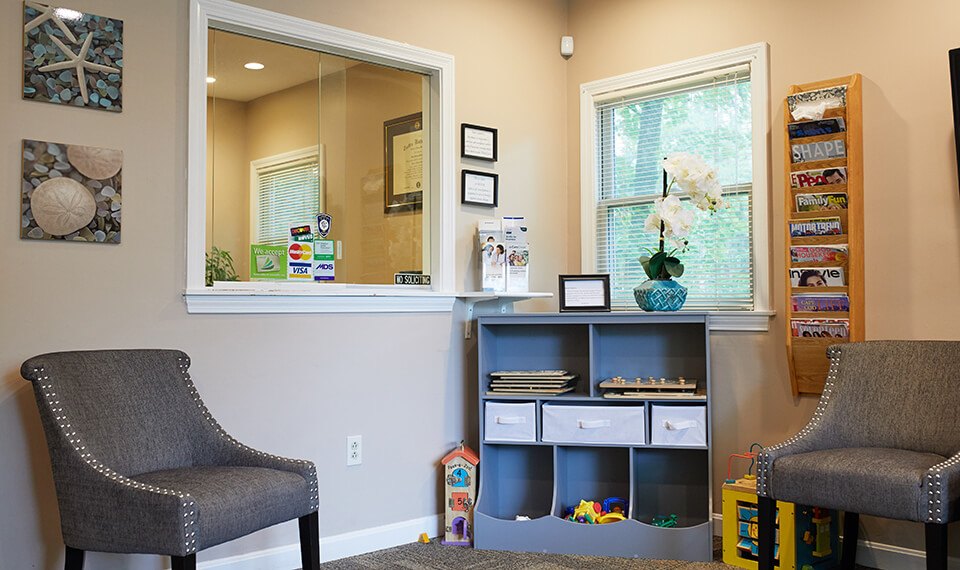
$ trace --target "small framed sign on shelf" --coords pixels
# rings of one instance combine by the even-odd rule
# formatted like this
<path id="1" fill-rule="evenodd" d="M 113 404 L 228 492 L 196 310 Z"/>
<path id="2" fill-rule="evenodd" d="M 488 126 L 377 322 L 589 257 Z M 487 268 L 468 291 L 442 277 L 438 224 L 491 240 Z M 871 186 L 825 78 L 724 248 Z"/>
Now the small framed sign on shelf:
<path id="1" fill-rule="evenodd" d="M 498 174 L 463 169 L 461 172 L 461 202 L 465 204 L 470 204 L 494 207 L 498 205 Z"/>
<path id="2" fill-rule="evenodd" d="M 497 130 L 498 129 L 463 123 L 461 125 L 461 157 L 484 160 L 493 162 L 497 162 Z"/>
<path id="3" fill-rule="evenodd" d="M 610 278 L 608 274 L 593 274 L 589 275 L 559 275 L 559 311 L 564 312 L 607 312 L 611 310 Z"/>

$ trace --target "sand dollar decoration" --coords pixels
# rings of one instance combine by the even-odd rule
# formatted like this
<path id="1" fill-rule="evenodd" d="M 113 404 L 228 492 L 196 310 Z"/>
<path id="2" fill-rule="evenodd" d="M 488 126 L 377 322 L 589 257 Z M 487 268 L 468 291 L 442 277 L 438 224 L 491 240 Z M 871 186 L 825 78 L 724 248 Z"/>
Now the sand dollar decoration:
<path id="1" fill-rule="evenodd" d="M 122 151 L 111 149 L 74 145 L 69 145 L 67 149 L 67 157 L 69 162 L 75 169 L 88 178 L 99 180 L 110 178 L 117 174 L 122 167 L 123 158 Z"/>
<path id="2" fill-rule="evenodd" d="M 31 209 L 38 226 L 46 233 L 60 236 L 70 234 L 87 226 L 93 219 L 97 211 L 96 202 L 88 189 L 71 178 L 56 177 L 43 182 L 33 190 L 30 200 Z"/>

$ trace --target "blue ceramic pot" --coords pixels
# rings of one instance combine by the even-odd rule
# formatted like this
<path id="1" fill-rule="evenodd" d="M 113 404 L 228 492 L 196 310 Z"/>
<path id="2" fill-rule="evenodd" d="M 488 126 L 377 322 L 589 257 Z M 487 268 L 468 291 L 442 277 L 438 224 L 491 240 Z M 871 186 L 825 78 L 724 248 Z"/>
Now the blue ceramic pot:
<path id="1" fill-rule="evenodd" d="M 687 296 L 687 288 L 672 279 L 650 279 L 634 288 L 634 296 L 639 307 L 645 311 L 676 311 L 682 308 Z"/>

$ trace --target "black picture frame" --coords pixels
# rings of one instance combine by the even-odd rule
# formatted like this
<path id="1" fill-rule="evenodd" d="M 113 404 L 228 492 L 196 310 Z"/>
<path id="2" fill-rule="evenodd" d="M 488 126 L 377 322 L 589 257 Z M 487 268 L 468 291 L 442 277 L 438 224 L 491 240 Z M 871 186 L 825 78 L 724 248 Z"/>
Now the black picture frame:
<path id="1" fill-rule="evenodd" d="M 467 204 L 494 207 L 498 207 L 498 193 L 499 175 L 495 173 L 491 173 L 466 169 L 461 169 L 461 204 Z M 475 177 L 491 179 L 493 184 L 491 200 L 482 200 L 468 199 L 466 190 L 468 177 Z"/>
<path id="2" fill-rule="evenodd" d="M 559 312 L 611 312 L 610 274 L 587 274 L 585 275 L 559 275 Z M 575 301 L 571 301 L 568 294 L 568 286 L 572 283 L 597 282 L 602 284 L 602 294 L 584 299 L 579 298 Z"/>
<path id="3" fill-rule="evenodd" d="M 496 162 L 498 159 L 498 131 L 494 128 L 465 123 L 461 123 L 461 158 L 466 158 Z M 468 131 L 481 131 L 482 133 L 492 135 L 492 152 L 488 154 L 471 153 L 468 149 Z"/>
<path id="4" fill-rule="evenodd" d="M 394 184 L 395 159 L 394 150 L 394 139 L 398 136 L 404 135 L 418 131 L 422 131 L 422 113 L 416 113 L 384 122 L 384 213 L 391 213 L 414 210 L 422 208 L 423 191 L 421 187 L 420 191 L 397 193 Z M 421 180 L 418 184 L 422 184 L 422 173 Z"/>

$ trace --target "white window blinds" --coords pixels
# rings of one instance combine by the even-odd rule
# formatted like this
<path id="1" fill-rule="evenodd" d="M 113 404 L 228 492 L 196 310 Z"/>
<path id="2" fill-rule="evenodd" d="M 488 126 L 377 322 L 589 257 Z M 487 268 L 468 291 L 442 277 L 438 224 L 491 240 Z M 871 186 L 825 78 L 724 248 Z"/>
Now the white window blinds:
<path id="1" fill-rule="evenodd" d="M 273 164 L 256 169 L 257 183 L 257 219 L 255 243 L 265 245 L 287 245 L 290 224 L 309 223 L 314 222 L 319 208 L 319 177 L 317 156 L 313 155 L 309 157 Z"/>
<path id="2" fill-rule="evenodd" d="M 752 181 L 752 123 L 749 66 L 740 66 L 623 91 L 596 100 L 596 271 L 611 274 L 612 308 L 637 310 L 631 290 L 647 278 L 637 258 L 657 246 L 658 235 L 644 228 L 644 221 L 653 208 L 653 201 L 662 194 L 662 158 L 673 152 L 687 152 L 699 155 L 717 170 L 730 207 L 712 214 L 698 210 L 698 218 L 686 253 L 677 253 L 686 269 L 679 281 L 689 289 L 685 309 L 702 310 L 752 310 L 754 304 L 751 185 Z"/>

